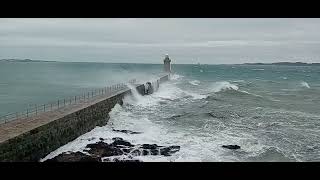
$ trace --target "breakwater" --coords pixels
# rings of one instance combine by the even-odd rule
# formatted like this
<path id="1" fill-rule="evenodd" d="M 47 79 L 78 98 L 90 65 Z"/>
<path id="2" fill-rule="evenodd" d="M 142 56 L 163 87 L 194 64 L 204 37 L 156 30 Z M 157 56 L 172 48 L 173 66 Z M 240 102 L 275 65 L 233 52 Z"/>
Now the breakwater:
<path id="1" fill-rule="evenodd" d="M 73 140 L 79 136 L 91 130 L 95 127 L 107 124 L 109 117 L 109 113 L 116 104 L 122 105 L 124 96 L 129 95 L 132 91 L 128 88 L 124 88 L 110 95 L 108 94 L 102 95 L 89 102 L 77 104 L 68 107 L 45 113 L 32 117 L 9 122 L 0 125 L 0 161 L 37 161 L 45 156 L 52 151 L 65 144 Z M 145 95 L 146 91 L 144 84 L 136 84 L 135 87 L 140 94 Z M 168 80 L 170 75 L 165 75 L 154 81 L 157 85 Z"/>

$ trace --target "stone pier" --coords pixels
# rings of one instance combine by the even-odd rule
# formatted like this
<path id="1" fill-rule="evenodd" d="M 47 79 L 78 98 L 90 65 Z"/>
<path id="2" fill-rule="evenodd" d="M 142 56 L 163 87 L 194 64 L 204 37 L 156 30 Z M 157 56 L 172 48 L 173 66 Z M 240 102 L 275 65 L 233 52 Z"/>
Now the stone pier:
<path id="1" fill-rule="evenodd" d="M 109 113 L 111 110 L 117 103 L 122 105 L 124 96 L 131 93 L 131 89 L 127 88 L 111 95 L 103 95 L 88 102 L 73 105 L 53 111 L 48 112 L 32 117 L 13 121 L 0 125 L 0 161 L 4 162 L 21 161 L 38 161 L 51 152 L 73 140 L 85 133 L 88 132 L 97 126 L 102 126 L 107 124 L 109 117 Z M 145 87 L 144 84 L 137 84 L 136 89 L 140 94 L 144 95 L 145 91 Z M 169 75 L 167 74 L 156 80 L 162 83 L 169 79 Z"/>

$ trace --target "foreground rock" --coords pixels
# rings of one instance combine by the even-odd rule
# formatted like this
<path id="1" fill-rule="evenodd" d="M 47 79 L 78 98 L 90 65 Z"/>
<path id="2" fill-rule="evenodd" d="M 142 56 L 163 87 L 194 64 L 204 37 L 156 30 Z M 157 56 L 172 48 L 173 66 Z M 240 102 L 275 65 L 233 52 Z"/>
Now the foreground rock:
<path id="1" fill-rule="evenodd" d="M 90 156 L 80 152 L 72 152 L 70 153 L 63 153 L 51 159 L 46 160 L 45 162 L 101 162 L 101 158 Z"/>
<path id="2" fill-rule="evenodd" d="M 170 156 L 174 153 L 178 152 L 180 150 L 180 146 L 170 146 L 166 147 L 162 146 L 158 146 L 157 144 L 150 144 L 134 145 L 127 141 L 126 141 L 119 137 L 112 138 L 113 142 L 109 144 L 102 141 L 102 137 L 99 142 L 92 144 L 88 144 L 84 151 L 90 155 L 85 154 L 81 152 L 75 152 L 63 153 L 53 158 L 44 162 L 102 162 L 100 161 L 109 162 L 109 161 L 116 162 L 138 162 L 140 161 L 132 158 L 136 156 L 155 155 Z"/>
<path id="3" fill-rule="evenodd" d="M 121 130 L 111 129 L 116 132 L 120 132 L 128 134 L 141 134 L 141 132 L 137 132 L 128 130 Z"/>
<path id="4" fill-rule="evenodd" d="M 224 145 L 221 147 L 225 148 L 230 149 L 240 149 L 240 146 L 236 145 Z"/>

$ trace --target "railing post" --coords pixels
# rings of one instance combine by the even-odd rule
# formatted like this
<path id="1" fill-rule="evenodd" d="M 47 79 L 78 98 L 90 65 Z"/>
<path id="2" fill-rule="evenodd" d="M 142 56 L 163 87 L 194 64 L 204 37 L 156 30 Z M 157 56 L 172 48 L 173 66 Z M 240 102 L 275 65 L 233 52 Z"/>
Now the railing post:
<path id="1" fill-rule="evenodd" d="M 45 103 L 44 105 L 44 113 L 45 111 Z"/>

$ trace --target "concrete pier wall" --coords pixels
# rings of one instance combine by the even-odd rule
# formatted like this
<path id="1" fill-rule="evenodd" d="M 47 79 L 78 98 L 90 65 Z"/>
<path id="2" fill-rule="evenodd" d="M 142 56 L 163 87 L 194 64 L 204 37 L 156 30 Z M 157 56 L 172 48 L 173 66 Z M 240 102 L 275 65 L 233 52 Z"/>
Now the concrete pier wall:
<path id="1" fill-rule="evenodd" d="M 9 161 L 9 162 L 16 161 L 38 161 L 51 152 L 73 140 L 83 134 L 88 132 L 97 126 L 102 126 L 107 124 L 109 117 L 109 113 L 114 106 L 118 103 L 122 106 L 124 96 L 132 92 L 129 90 L 124 90 L 110 97 L 92 105 L 69 114 L 61 118 L 51 121 L 46 124 L 36 128 L 0 143 L 0 161 L 4 162 Z M 143 95 L 145 94 L 145 87 L 143 84 L 136 86 L 138 92 Z M 159 78 L 160 83 L 168 80 L 168 75 Z"/>

